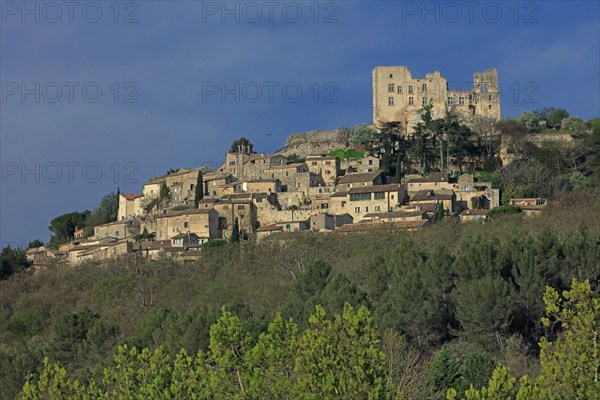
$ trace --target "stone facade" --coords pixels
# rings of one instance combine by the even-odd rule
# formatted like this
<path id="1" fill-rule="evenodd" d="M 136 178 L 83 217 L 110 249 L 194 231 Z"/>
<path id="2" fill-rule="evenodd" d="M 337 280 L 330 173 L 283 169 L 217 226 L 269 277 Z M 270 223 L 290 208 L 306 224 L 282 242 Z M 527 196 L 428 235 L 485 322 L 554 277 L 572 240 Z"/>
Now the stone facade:
<path id="1" fill-rule="evenodd" d="M 118 220 L 123 220 L 133 218 L 144 214 L 143 206 L 144 194 L 119 194 Z"/>
<path id="2" fill-rule="evenodd" d="M 174 211 L 160 215 L 157 219 L 157 225 L 156 240 L 168 240 L 182 233 L 193 233 L 197 235 L 201 238 L 215 239 L 219 237 L 218 228 L 218 216 L 217 212 L 211 209 L 188 209 L 190 210 Z"/>
<path id="3" fill-rule="evenodd" d="M 110 237 L 120 239 L 132 237 L 140 233 L 140 221 L 136 219 L 129 219 L 127 220 L 118 220 L 118 221 L 105 224 L 94 227 L 94 238 L 99 239 Z"/>
<path id="4" fill-rule="evenodd" d="M 471 116 L 488 116 L 500 120 L 500 95 L 497 70 L 493 69 L 474 73 L 473 87 L 468 90 L 460 90 L 461 85 L 450 83 L 437 71 L 430 73 L 420 78 L 414 78 L 406 66 L 379 66 L 374 69 L 372 74 L 373 96 L 373 122 L 376 126 L 383 122 L 396 121 L 401 122 L 406 133 L 411 133 L 414 125 L 420 121 L 420 111 L 423 106 L 432 104 L 432 118 L 442 118 L 447 110 L 454 110 L 467 124 Z"/>

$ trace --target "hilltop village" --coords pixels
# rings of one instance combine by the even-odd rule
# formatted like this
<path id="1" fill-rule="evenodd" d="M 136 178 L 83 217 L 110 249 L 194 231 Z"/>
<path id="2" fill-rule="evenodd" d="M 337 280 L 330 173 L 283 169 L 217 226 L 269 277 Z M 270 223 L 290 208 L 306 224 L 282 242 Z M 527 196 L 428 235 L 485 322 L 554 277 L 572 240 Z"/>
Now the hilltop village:
<path id="1" fill-rule="evenodd" d="M 483 220 L 490 209 L 500 205 L 500 193 L 490 182 L 480 181 L 472 174 L 453 169 L 451 173 L 438 170 L 404 175 L 401 179 L 388 175 L 382 165 L 382 154 L 371 151 L 365 145 L 351 145 L 350 133 L 344 130 L 310 132 L 290 136 L 284 149 L 274 154 L 257 154 L 243 141 L 226 153 L 224 162 L 220 167 L 182 168 L 146 182 L 139 193 L 118 194 L 118 220 L 94 227 L 92 236 L 84 237 L 83 229 L 76 230 L 73 239 L 55 251 L 42 247 L 28 250 L 28 258 L 36 264 L 49 257 L 62 257 L 75 264 L 88 260 L 101 260 L 131 254 L 153 259 L 165 253 L 184 261 L 193 261 L 200 257 L 202 246 L 211 241 L 250 241 L 277 240 L 292 232 L 335 232 L 341 234 L 364 231 L 383 226 L 401 230 L 416 230 L 448 216 L 458 216 L 462 221 Z M 432 113 L 442 116 L 440 103 L 453 108 L 466 122 L 471 117 L 481 115 L 497 121 L 500 117 L 498 79 L 495 70 L 474 74 L 475 89 L 470 92 L 448 90 L 448 83 L 437 71 L 421 79 L 413 78 L 406 67 L 377 67 L 373 72 L 374 129 L 383 121 L 399 121 L 406 135 L 410 134 L 424 106 L 430 105 Z M 512 199 L 511 203 L 528 212 L 537 212 L 546 204 L 544 199 Z"/>

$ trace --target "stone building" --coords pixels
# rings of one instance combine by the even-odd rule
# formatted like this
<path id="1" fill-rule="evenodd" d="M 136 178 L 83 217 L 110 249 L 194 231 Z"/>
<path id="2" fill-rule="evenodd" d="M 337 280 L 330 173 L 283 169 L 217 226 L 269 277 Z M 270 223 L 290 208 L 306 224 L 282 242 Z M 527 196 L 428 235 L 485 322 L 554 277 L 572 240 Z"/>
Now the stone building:
<path id="1" fill-rule="evenodd" d="M 388 184 L 384 185 L 380 185 L 356 187 L 351 189 L 347 192 L 343 192 L 337 193 L 331 196 L 330 201 L 329 212 L 336 214 L 342 214 L 346 213 L 350 214 L 355 222 L 361 221 L 365 215 L 370 213 L 389 212 L 394 211 L 403 201 L 406 195 L 405 189 L 398 184 Z"/>
<path id="2" fill-rule="evenodd" d="M 143 205 L 144 194 L 125 194 L 121 193 L 119 196 L 118 215 L 118 220 L 122 220 L 129 219 L 134 217 L 139 216 L 144 214 Z"/>
<path id="3" fill-rule="evenodd" d="M 497 71 L 493 69 L 474 73 L 473 86 L 464 91 L 461 84 L 448 82 L 446 78 L 442 77 L 439 71 L 428 73 L 424 77 L 414 78 L 406 66 L 379 66 L 374 69 L 372 74 L 373 96 L 373 122 L 376 126 L 383 122 L 396 121 L 401 122 L 406 133 L 412 132 L 412 128 L 420 119 L 420 111 L 423 106 L 432 104 L 432 118 L 443 118 L 447 109 L 456 111 L 467 124 L 472 116 L 488 116 L 500 120 L 500 94 Z"/>
<path id="4" fill-rule="evenodd" d="M 209 240 L 219 238 L 218 219 L 218 213 L 212 209 L 190 209 L 186 210 L 168 212 L 157 217 L 157 225 L 156 240 L 168 240 L 182 233 L 195 233 L 199 238 L 203 238 Z"/>
<path id="5" fill-rule="evenodd" d="M 328 156 L 311 155 L 306 157 L 305 161 L 310 172 L 321 177 L 324 185 L 330 185 L 334 184 L 340 171 L 340 161 L 338 157 Z"/>
<path id="6" fill-rule="evenodd" d="M 128 219 L 126 220 L 118 220 L 118 221 L 105 224 L 94 227 L 94 238 L 99 239 L 110 237 L 120 239 L 132 237 L 140 233 L 140 222 L 136 219 Z"/>

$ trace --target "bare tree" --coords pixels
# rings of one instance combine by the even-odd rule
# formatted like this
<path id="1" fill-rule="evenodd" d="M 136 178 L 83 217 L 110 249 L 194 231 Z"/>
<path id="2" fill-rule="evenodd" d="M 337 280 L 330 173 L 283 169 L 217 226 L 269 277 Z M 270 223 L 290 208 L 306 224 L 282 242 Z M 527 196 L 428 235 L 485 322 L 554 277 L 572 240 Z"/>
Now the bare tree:
<path id="1" fill-rule="evenodd" d="M 471 125 L 473 131 L 481 144 L 485 146 L 487 156 L 489 157 L 493 155 L 493 144 L 497 139 L 499 132 L 497 128 L 497 122 L 494 117 L 484 116 L 474 116 Z"/>

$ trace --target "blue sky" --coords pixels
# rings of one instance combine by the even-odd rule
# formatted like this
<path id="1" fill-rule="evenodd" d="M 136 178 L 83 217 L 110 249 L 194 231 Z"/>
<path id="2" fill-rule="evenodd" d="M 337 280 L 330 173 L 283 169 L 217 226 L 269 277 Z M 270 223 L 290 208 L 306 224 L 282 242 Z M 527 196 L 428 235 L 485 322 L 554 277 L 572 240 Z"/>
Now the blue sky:
<path id="1" fill-rule="evenodd" d="M 145 181 L 170 169 L 221 162 L 230 143 L 241 135 L 251 138 L 259 152 L 271 152 L 283 146 L 288 135 L 295 132 L 334 128 L 372 121 L 371 70 L 378 65 L 407 65 L 416 77 L 438 69 L 448 81 L 461 85 L 472 81 L 473 72 L 496 67 L 503 92 L 501 103 L 503 117 L 549 105 L 565 107 L 570 113 L 587 119 L 600 116 L 600 14 L 598 1 L 480 2 L 470 7 L 466 2 L 423 2 L 413 1 L 263 2 L 137 1 L 116 3 L 112 1 L 79 2 L 71 9 L 62 2 L 3 1 L 0 34 L 0 124 L 2 175 L 0 198 L 0 242 L 19 245 L 35 238 L 47 241 L 49 220 L 63 213 L 94 208 L 102 196 L 120 187 L 122 192 L 139 192 Z"/>

